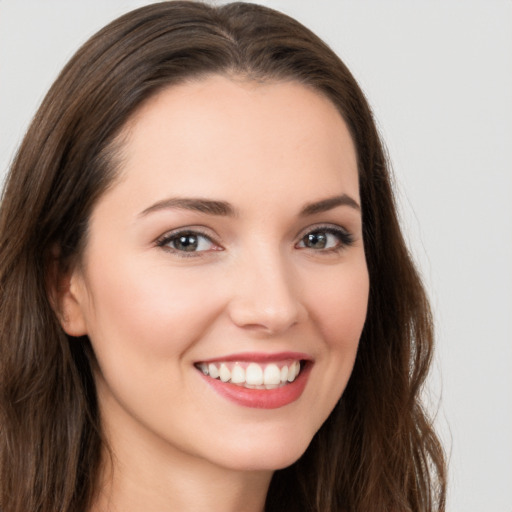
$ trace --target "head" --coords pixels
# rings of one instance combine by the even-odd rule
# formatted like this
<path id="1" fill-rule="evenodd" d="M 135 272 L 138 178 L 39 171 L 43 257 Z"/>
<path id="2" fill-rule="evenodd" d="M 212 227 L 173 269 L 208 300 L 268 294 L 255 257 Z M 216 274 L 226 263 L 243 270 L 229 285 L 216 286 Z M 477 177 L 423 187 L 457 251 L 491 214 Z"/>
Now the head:
<path id="1" fill-rule="evenodd" d="M 350 72 L 325 44 L 297 22 L 277 12 L 253 5 L 233 4 L 217 7 L 185 2 L 163 2 L 133 11 L 108 25 L 81 48 L 64 69 L 46 97 L 19 150 L 5 188 L 0 218 L 1 260 L 2 415 L 10 425 L 2 442 L 2 472 L 17 459 L 19 470 L 31 476 L 22 484 L 18 475 L 2 479 L 3 494 L 36 496 L 34 489 L 49 489 L 66 506 L 81 509 L 92 497 L 104 441 L 97 400 L 96 356 L 86 331 L 68 325 L 69 316 L 61 301 L 61 291 L 68 287 L 70 277 L 82 271 L 91 239 L 92 217 L 99 204 L 122 183 L 132 128 L 136 131 L 137 119 L 170 91 L 221 80 L 257 87 L 293 83 L 336 109 L 344 123 L 354 150 L 366 269 L 369 280 L 366 317 L 349 383 L 304 454 L 297 453 L 298 460 L 285 461 L 291 466 L 274 474 L 268 505 L 299 510 L 293 503 L 284 504 L 289 493 L 323 511 L 335 506 L 336 495 L 349 508 L 365 509 L 424 503 L 431 499 L 426 463 L 431 456 L 438 471 L 442 469 L 441 453 L 417 400 L 429 364 L 432 340 L 428 305 L 399 228 L 385 156 L 368 104 Z M 51 477 L 55 446 L 65 447 L 58 463 L 60 478 Z M 51 425 L 41 428 L 50 409 L 56 411 Z M 27 445 L 41 446 L 40 455 L 28 454 Z M 300 482 L 301 494 L 286 492 Z M 26 422 L 26 410 L 31 410 L 31 420 Z"/>

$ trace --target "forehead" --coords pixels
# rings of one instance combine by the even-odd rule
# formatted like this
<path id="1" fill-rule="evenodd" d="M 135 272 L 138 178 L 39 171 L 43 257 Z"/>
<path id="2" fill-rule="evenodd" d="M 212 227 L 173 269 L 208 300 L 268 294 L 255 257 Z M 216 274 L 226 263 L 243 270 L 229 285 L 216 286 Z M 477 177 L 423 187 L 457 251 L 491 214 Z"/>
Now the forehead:
<path id="1" fill-rule="evenodd" d="M 226 193 L 226 185 L 230 184 L 230 192 L 237 192 L 241 199 L 259 196 L 261 200 L 293 196 L 299 199 L 304 195 L 332 196 L 334 190 L 358 196 L 357 161 L 354 146 L 347 127 L 335 106 L 326 97 L 309 87 L 296 82 L 260 82 L 237 80 L 215 75 L 207 78 L 169 87 L 160 92 L 143 105 L 128 122 L 123 133 L 123 156 L 121 168 L 121 182 L 129 182 L 141 193 L 155 187 L 164 194 L 200 196 L 221 196 Z"/>

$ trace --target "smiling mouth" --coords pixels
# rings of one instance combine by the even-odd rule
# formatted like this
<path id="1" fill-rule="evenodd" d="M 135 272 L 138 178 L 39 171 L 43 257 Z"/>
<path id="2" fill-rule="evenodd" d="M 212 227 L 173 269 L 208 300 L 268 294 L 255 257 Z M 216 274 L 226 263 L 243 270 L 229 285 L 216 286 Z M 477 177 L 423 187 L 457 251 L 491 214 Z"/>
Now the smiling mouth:
<path id="1" fill-rule="evenodd" d="M 267 390 L 283 387 L 294 382 L 304 368 L 307 362 L 303 360 L 287 360 L 285 361 L 262 364 L 254 362 L 228 361 L 204 362 L 196 363 L 194 366 L 206 376 L 212 379 L 249 389 Z"/>

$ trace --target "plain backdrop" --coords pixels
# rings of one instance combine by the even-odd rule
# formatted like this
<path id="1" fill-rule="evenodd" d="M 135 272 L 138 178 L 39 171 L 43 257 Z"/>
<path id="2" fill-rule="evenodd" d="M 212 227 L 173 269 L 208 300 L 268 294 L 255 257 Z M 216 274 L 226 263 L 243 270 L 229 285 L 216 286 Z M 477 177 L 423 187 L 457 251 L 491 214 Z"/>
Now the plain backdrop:
<path id="1" fill-rule="evenodd" d="M 350 67 L 373 107 L 393 163 L 403 225 L 430 294 L 436 317 L 438 343 L 435 364 L 426 397 L 433 411 L 437 411 L 437 424 L 450 458 L 448 512 L 512 512 L 512 2 L 503 0 L 416 1 L 412 0 L 269 0 L 260 2 L 293 15 L 324 38 Z M 4 175 L 33 114 L 59 70 L 84 41 L 107 22 L 130 9 L 151 2 L 130 0 L 0 0 L 0 178 Z"/>

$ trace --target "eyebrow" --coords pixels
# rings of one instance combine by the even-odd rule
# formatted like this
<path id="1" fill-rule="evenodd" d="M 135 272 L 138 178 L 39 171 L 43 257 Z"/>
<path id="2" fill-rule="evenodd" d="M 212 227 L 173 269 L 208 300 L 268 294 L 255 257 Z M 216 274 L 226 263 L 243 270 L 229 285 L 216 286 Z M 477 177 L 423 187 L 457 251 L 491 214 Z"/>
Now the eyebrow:
<path id="1" fill-rule="evenodd" d="M 300 216 L 308 216 L 317 214 L 325 212 L 340 206 L 348 206 L 358 211 L 361 210 L 360 206 L 353 198 L 346 194 L 342 194 L 342 195 L 329 198 L 320 201 L 307 204 L 300 212 Z"/>
<path id="2" fill-rule="evenodd" d="M 174 208 L 194 211 L 211 215 L 222 216 L 236 216 L 237 213 L 234 207 L 228 203 L 224 201 L 211 200 L 199 198 L 170 198 L 158 202 L 147 208 L 141 212 L 140 216 L 144 216 L 153 212 L 165 209 L 174 209 Z"/>
<path id="3" fill-rule="evenodd" d="M 156 211 L 167 209 L 182 209 L 218 216 L 223 216 L 236 217 L 239 213 L 230 203 L 223 201 L 213 200 L 198 198 L 169 198 L 158 202 L 147 208 L 141 212 L 140 216 L 145 216 Z M 360 212 L 360 206 L 353 198 L 345 194 L 306 204 L 299 214 L 301 217 L 314 215 L 328 211 L 340 206 L 348 206 Z"/>

